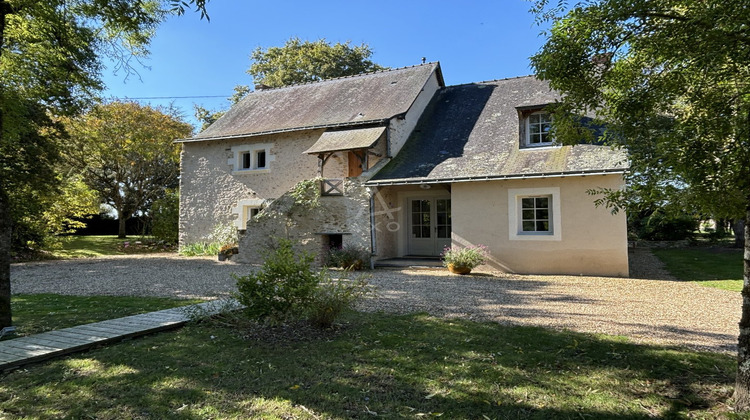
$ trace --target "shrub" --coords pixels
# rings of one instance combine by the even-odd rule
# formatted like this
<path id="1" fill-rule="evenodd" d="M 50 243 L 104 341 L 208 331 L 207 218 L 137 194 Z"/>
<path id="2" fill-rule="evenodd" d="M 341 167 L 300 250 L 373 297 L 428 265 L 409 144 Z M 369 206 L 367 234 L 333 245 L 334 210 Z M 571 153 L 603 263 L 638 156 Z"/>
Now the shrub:
<path id="1" fill-rule="evenodd" d="M 217 255 L 220 249 L 220 243 L 213 243 L 197 242 L 195 243 L 187 244 L 182 246 L 179 251 L 180 255 L 191 257 L 192 256 L 204 256 Z"/>
<path id="2" fill-rule="evenodd" d="M 699 223 L 695 218 L 683 213 L 673 214 L 661 210 L 657 210 L 646 215 L 642 215 L 631 220 L 631 225 L 637 233 L 639 237 L 646 240 L 663 241 L 682 240 L 692 238 L 698 227 Z"/>
<path id="3" fill-rule="evenodd" d="M 366 295 L 373 291 L 362 275 L 353 281 L 348 281 L 344 279 L 333 280 L 328 273 L 324 271 L 321 276 L 321 280 L 316 289 L 308 309 L 308 319 L 314 325 L 321 328 L 329 328 L 333 323 L 344 311 L 352 309 L 356 303 Z"/>
<path id="4" fill-rule="evenodd" d="M 369 268 L 370 260 L 370 254 L 366 249 L 359 247 L 345 246 L 341 248 L 330 248 L 327 260 L 327 265 L 333 267 L 338 267 L 350 270 L 361 270 L 364 268 Z"/>
<path id="5" fill-rule="evenodd" d="M 280 240 L 276 249 L 266 255 L 263 265 L 259 271 L 242 277 L 236 276 L 238 292 L 234 295 L 240 303 L 246 306 L 245 313 L 251 318 L 259 320 L 267 320 L 273 323 L 301 316 L 305 312 L 313 297 L 315 290 L 321 279 L 321 273 L 314 272 L 311 267 L 314 258 L 308 253 L 294 253 L 291 240 Z"/>
<path id="6" fill-rule="evenodd" d="M 442 253 L 443 261 L 443 265 L 447 267 L 450 263 L 457 267 L 463 267 L 472 269 L 484 263 L 487 256 L 487 248 L 483 245 L 476 245 L 478 246 L 460 247 L 446 247 Z"/>
<path id="7" fill-rule="evenodd" d="M 151 234 L 158 239 L 172 244 L 177 243 L 178 239 L 179 205 L 179 193 L 174 190 L 168 190 L 165 196 L 159 199 L 154 201 L 151 210 L 152 221 Z"/>

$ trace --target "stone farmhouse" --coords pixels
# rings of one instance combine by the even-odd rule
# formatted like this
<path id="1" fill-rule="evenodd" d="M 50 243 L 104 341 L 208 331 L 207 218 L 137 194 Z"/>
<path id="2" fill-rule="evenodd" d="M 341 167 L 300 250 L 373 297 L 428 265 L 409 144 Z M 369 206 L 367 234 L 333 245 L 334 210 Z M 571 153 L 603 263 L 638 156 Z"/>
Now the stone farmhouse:
<path id="1" fill-rule="evenodd" d="M 438 256 L 447 245 L 485 245 L 491 254 L 487 265 L 496 270 L 518 273 L 628 276 L 626 217 L 596 206 L 588 190 L 599 188 L 623 189 L 627 160 L 625 153 L 600 145 L 559 146 L 549 134 L 551 117 L 544 109 L 558 97 L 545 83 L 531 76 L 445 87 L 439 62 L 281 88 L 255 90 L 199 135 L 181 141 L 180 245 L 207 240 L 217 225 L 234 225 L 239 232 L 239 262 L 260 263 L 262 251 L 278 237 L 292 238 L 303 248 L 319 256 L 332 246 L 357 246 L 370 252 L 374 261 L 407 256 Z M 304 179 L 321 191 L 318 207 L 306 207 L 291 194 Z"/>

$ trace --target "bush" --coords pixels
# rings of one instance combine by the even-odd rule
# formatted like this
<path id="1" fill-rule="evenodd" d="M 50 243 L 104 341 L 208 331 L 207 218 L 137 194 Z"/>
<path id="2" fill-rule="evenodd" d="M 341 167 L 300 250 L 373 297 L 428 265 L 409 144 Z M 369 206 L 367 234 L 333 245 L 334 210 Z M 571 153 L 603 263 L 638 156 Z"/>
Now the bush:
<path id="1" fill-rule="evenodd" d="M 267 320 L 273 323 L 299 317 L 305 312 L 312 299 L 316 289 L 321 279 L 321 273 L 314 272 L 311 267 L 314 258 L 308 253 L 294 253 L 291 240 L 280 240 L 276 249 L 266 255 L 263 265 L 259 271 L 243 277 L 236 276 L 238 291 L 234 297 L 241 303 L 246 306 L 245 312 L 251 318 L 259 320 Z"/>
<path id="2" fill-rule="evenodd" d="M 195 256 L 206 256 L 217 255 L 220 249 L 221 245 L 215 242 L 213 243 L 197 242 L 193 243 L 184 245 L 180 248 L 179 253 L 181 255 L 190 257 Z"/>
<path id="3" fill-rule="evenodd" d="M 327 272 L 322 272 L 323 278 L 316 289 L 310 304 L 308 312 L 308 319 L 314 325 L 321 328 L 329 328 L 333 323 L 344 311 L 352 309 L 356 303 L 366 295 L 372 292 L 373 290 L 362 276 L 353 281 L 349 281 L 342 279 L 335 281 L 331 279 Z"/>
<path id="4" fill-rule="evenodd" d="M 327 265 L 331 267 L 338 267 L 350 270 L 361 270 L 365 268 L 369 268 L 370 262 L 370 254 L 366 249 L 359 247 L 345 246 L 341 248 L 330 248 L 327 260 Z"/>
<path id="5" fill-rule="evenodd" d="M 179 207 L 179 193 L 175 190 L 168 190 L 163 198 L 154 201 L 151 210 L 152 222 L 151 233 L 155 238 L 172 244 L 177 243 L 178 239 Z"/>
<path id="6" fill-rule="evenodd" d="M 307 253 L 296 253 L 293 249 L 293 242 L 289 240 L 280 240 L 276 249 L 266 255 L 263 265 L 259 271 L 243 277 L 236 276 L 238 290 L 234 296 L 240 303 L 246 306 L 244 312 L 251 319 L 276 324 L 287 321 L 307 319 L 317 327 L 330 327 L 343 311 L 352 308 L 357 301 L 372 290 L 362 276 L 353 281 L 342 279 L 334 281 L 326 270 L 318 271 L 313 270 L 312 265 L 314 257 Z"/>
<path id="7" fill-rule="evenodd" d="M 698 227 L 699 223 L 695 218 L 683 213 L 677 214 L 670 214 L 664 211 L 657 210 L 630 221 L 631 227 L 636 231 L 639 238 L 647 240 L 660 241 L 669 241 L 689 239 L 693 237 Z"/>

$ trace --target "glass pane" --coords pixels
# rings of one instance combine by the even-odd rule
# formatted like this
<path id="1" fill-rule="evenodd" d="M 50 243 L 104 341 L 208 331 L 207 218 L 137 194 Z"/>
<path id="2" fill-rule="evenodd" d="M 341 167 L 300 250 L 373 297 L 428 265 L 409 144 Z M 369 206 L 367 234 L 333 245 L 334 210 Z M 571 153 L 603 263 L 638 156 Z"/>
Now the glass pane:
<path id="1" fill-rule="evenodd" d="M 533 124 L 529 126 L 530 132 L 532 136 L 536 135 L 536 134 L 540 133 L 540 126 L 535 124 Z"/>
<path id="2" fill-rule="evenodd" d="M 541 114 L 531 114 L 529 118 L 530 123 L 535 124 L 533 123 L 538 123 L 540 120 Z"/>
<path id="3" fill-rule="evenodd" d="M 548 198 L 546 197 L 539 197 L 541 198 L 536 198 L 536 207 L 539 208 L 549 208 L 548 203 Z"/>
<path id="4" fill-rule="evenodd" d="M 535 223 L 532 221 L 524 221 L 522 227 L 523 231 L 534 231 Z"/>
<path id="5" fill-rule="evenodd" d="M 534 218 L 534 210 L 528 209 L 522 211 L 522 219 L 525 220 L 533 220 Z"/>
<path id="6" fill-rule="evenodd" d="M 444 213 L 438 213 L 437 216 L 437 224 L 440 225 L 446 225 L 447 223 L 447 215 Z"/>
<path id="7" fill-rule="evenodd" d="M 431 237 L 430 232 L 431 228 L 428 226 L 424 226 L 426 227 L 422 227 L 421 234 L 422 232 L 422 238 L 429 238 Z"/>
<path id="8" fill-rule="evenodd" d="M 247 169 L 251 168 L 251 156 L 249 152 L 246 152 L 242 154 L 242 169 Z"/>
<path id="9" fill-rule="evenodd" d="M 419 238 L 420 237 L 421 229 L 419 226 L 413 226 L 412 229 L 412 233 L 413 237 Z"/>
<path id="10" fill-rule="evenodd" d="M 265 151 L 258 151 L 256 156 L 257 158 L 257 168 L 265 168 L 266 166 L 266 155 Z"/>
<path id="11" fill-rule="evenodd" d="M 440 226 L 439 228 L 438 226 L 437 237 L 440 238 L 449 238 L 450 236 L 450 232 L 448 228 L 444 226 Z"/>
<path id="12" fill-rule="evenodd" d="M 413 200 L 412 203 L 412 210 L 413 212 L 417 212 L 421 211 L 421 201 L 417 200 Z"/>
<path id="13" fill-rule="evenodd" d="M 534 206 L 534 199 L 532 198 L 522 198 L 522 207 L 525 208 L 533 208 Z"/>
<path id="14" fill-rule="evenodd" d="M 421 224 L 428 225 L 430 224 L 430 214 L 428 213 L 423 213 L 421 214 L 422 222 Z"/>
<path id="15" fill-rule="evenodd" d="M 536 218 L 539 219 L 547 220 L 549 219 L 548 214 L 548 210 L 546 209 L 542 210 L 536 210 Z M 526 219 L 526 217 L 523 218 Z"/>
<path id="16" fill-rule="evenodd" d="M 537 221 L 536 224 L 536 229 L 537 231 L 548 232 L 549 230 L 549 222 L 547 221 Z"/>
<path id="17" fill-rule="evenodd" d="M 439 212 L 445 212 L 447 209 L 447 204 L 446 200 L 437 200 L 436 204 L 438 213 Z"/>
<path id="18" fill-rule="evenodd" d="M 415 225 L 420 225 L 421 223 L 420 214 L 418 213 L 414 213 L 416 214 L 412 214 L 412 224 Z"/>
<path id="19" fill-rule="evenodd" d="M 431 202 L 428 200 L 421 200 L 421 210 L 424 212 L 429 212 L 431 207 Z"/>

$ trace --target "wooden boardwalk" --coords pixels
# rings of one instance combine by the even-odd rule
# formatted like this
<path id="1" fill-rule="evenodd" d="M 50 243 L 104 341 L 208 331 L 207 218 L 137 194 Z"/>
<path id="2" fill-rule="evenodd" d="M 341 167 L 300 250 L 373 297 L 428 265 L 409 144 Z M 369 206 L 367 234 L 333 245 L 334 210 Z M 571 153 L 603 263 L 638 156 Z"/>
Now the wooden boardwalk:
<path id="1" fill-rule="evenodd" d="M 0 341 L 0 372 L 27 364 L 41 361 L 67 354 L 83 351 L 100 345 L 161 331 L 179 328 L 191 319 L 190 313 L 196 313 L 211 315 L 221 310 L 222 305 L 216 301 L 210 301 L 199 304 L 180 307 L 121 318 L 103 321 L 4 341 Z"/>

